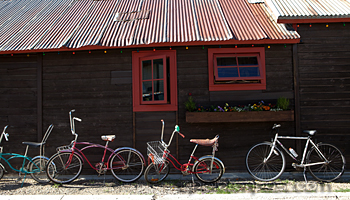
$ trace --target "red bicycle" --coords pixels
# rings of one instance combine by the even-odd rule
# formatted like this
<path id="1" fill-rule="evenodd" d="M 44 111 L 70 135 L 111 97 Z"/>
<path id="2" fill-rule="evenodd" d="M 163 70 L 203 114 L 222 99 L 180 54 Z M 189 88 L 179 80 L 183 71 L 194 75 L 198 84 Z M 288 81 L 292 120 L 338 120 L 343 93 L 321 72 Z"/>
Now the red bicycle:
<path id="1" fill-rule="evenodd" d="M 188 162 L 184 164 L 180 164 L 180 163 L 175 157 L 171 155 L 168 148 L 171 144 L 174 134 L 177 133 L 184 138 L 185 136 L 180 133 L 180 129 L 178 125 L 176 125 L 168 144 L 163 141 L 164 125 L 164 121 L 161 119 L 162 125 L 161 141 L 152 141 L 147 143 L 147 152 L 149 159 L 150 163 L 146 169 L 144 175 L 146 181 L 150 183 L 157 183 L 162 181 L 166 178 L 170 171 L 170 163 L 178 170 L 180 170 L 184 175 L 195 174 L 198 179 L 203 182 L 208 183 L 216 182 L 221 178 L 225 171 L 224 165 L 222 161 L 215 157 L 215 151 L 218 151 L 218 143 L 219 135 L 217 135 L 212 139 L 192 139 L 189 141 L 196 144 L 191 154 Z M 198 158 L 194 156 L 194 154 L 198 146 L 199 145 L 208 146 L 212 146 L 212 155 L 209 155 Z M 194 160 L 194 163 L 191 161 Z"/>
<path id="2" fill-rule="evenodd" d="M 83 161 L 86 160 L 91 168 L 97 171 L 98 174 L 105 174 L 107 170 L 111 170 L 114 177 L 120 181 L 125 182 L 133 182 L 139 179 L 142 175 L 145 165 L 145 159 L 139 151 L 133 148 L 127 147 L 122 147 L 115 150 L 108 148 L 108 143 L 114 141 L 116 135 L 107 135 L 101 136 L 101 139 L 107 143 L 103 146 L 103 145 L 86 142 L 77 142 L 78 135 L 75 131 L 74 121 L 80 121 L 82 120 L 76 117 L 72 117 L 72 113 L 75 110 L 70 110 L 69 115 L 70 119 L 71 131 L 75 138 L 70 145 L 57 148 L 57 153 L 52 156 L 48 162 L 46 171 L 49 179 L 55 183 L 63 184 L 64 183 L 69 183 L 76 179 L 81 173 L 83 166 Z M 98 148 L 104 151 L 100 162 L 99 162 L 94 165 L 89 161 L 83 152 L 85 149 Z M 75 146 L 78 145 L 85 145 L 85 147 L 80 149 Z M 107 152 L 111 155 L 107 159 Z"/>

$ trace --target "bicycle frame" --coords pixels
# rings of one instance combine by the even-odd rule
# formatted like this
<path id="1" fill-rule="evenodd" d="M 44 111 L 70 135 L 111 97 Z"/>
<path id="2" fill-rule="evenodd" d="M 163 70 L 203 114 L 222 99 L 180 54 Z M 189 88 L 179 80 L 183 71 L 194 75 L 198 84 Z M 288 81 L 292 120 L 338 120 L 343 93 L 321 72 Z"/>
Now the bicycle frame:
<path id="1" fill-rule="evenodd" d="M 198 162 L 199 160 L 199 158 L 195 157 L 194 154 L 196 147 L 195 148 L 192 153 L 190 157 L 188 162 L 184 164 L 181 164 L 173 155 L 168 152 L 164 152 L 169 156 L 165 159 L 168 161 L 178 170 L 182 172 L 186 172 L 190 174 L 194 174 L 196 173 L 192 171 L 192 166 L 195 164 L 191 163 L 192 159 L 193 159 Z M 187 167 L 191 167 L 190 169 Z M 171 159 L 169 157 L 170 155 Z"/>
<path id="2" fill-rule="evenodd" d="M 109 168 L 110 163 L 110 159 L 111 159 L 113 155 L 117 155 L 119 159 L 123 160 L 126 164 L 127 163 L 130 161 L 126 161 L 121 157 L 117 154 L 114 153 L 117 152 L 117 151 L 125 149 L 130 150 L 134 150 L 134 149 L 127 147 L 117 148 L 119 149 L 114 150 L 110 148 L 108 148 L 108 141 L 105 146 L 98 144 L 91 143 L 87 142 L 74 142 L 72 148 L 68 150 L 62 150 L 59 152 L 71 152 L 73 155 L 74 153 L 78 154 L 84 163 L 84 160 L 86 160 L 90 167 L 95 170 L 99 170 L 98 168 L 93 166 L 89 160 L 85 155 L 83 152 L 85 150 L 91 148 L 99 148 L 104 149 L 104 153 L 100 162 L 107 166 L 104 168 L 102 168 L 102 170 L 106 170 L 117 169 L 118 167 Z M 89 145 L 80 149 L 75 146 L 77 145 Z M 105 161 L 107 151 L 111 153 L 106 162 Z M 69 162 L 67 165 L 68 168 L 69 164 Z M 70 160 L 72 157 L 71 155 Z"/>
<path id="3" fill-rule="evenodd" d="M 26 174 L 35 173 L 39 171 L 41 169 L 34 163 L 33 163 L 36 168 L 37 166 L 38 170 L 31 171 L 26 170 L 25 167 L 26 161 L 32 162 L 33 159 L 30 157 L 19 154 L 13 153 L 0 153 L 0 160 L 4 160 L 11 169 L 17 172 L 23 173 Z M 12 159 L 16 159 L 14 158 L 22 158 L 23 160 L 22 167 L 20 169 L 16 169 L 11 165 L 9 161 Z M 7 159 L 2 156 L 12 156 Z M 3 165 L 4 169 L 6 168 Z M 6 170 L 5 172 L 7 172 Z"/>
<path id="4" fill-rule="evenodd" d="M 273 152 L 275 147 L 276 147 L 276 143 L 280 145 L 285 152 L 293 159 L 296 161 L 298 161 L 284 146 L 278 139 L 283 139 L 302 140 L 306 140 L 306 142 L 303 153 L 302 159 L 300 163 L 301 164 L 297 164 L 296 167 L 300 167 L 304 168 L 310 166 L 318 165 L 322 164 L 329 163 L 329 162 L 318 148 L 317 146 L 312 140 L 310 136 L 306 137 L 302 137 L 286 136 L 279 136 L 277 131 L 275 136 L 272 142 L 272 147 L 270 152 L 267 158 L 264 159 L 267 160 L 271 157 L 271 156 Z M 310 163 L 306 164 L 304 163 L 305 161 L 306 153 L 308 149 L 309 144 L 311 144 L 315 149 L 318 154 L 325 160 L 324 162 Z"/>

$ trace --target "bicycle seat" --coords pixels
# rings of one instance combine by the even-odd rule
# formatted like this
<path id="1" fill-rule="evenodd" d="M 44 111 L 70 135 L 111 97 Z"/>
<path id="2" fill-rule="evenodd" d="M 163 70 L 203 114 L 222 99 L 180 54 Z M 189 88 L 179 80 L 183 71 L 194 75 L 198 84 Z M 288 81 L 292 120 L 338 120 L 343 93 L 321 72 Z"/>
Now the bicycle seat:
<path id="1" fill-rule="evenodd" d="M 302 132 L 307 133 L 312 136 L 316 133 L 316 130 L 305 130 Z"/>
<path id="2" fill-rule="evenodd" d="M 101 136 L 101 139 L 104 141 L 109 141 L 113 142 L 115 138 L 115 135 L 103 135 L 105 136 Z"/>
<path id="3" fill-rule="evenodd" d="M 200 145 L 205 146 L 213 146 L 218 139 L 218 137 L 216 137 L 212 139 L 191 139 L 190 142 Z"/>
<path id="4" fill-rule="evenodd" d="M 34 147 L 39 147 L 43 145 L 44 143 L 30 142 L 22 142 L 22 144 Z"/>

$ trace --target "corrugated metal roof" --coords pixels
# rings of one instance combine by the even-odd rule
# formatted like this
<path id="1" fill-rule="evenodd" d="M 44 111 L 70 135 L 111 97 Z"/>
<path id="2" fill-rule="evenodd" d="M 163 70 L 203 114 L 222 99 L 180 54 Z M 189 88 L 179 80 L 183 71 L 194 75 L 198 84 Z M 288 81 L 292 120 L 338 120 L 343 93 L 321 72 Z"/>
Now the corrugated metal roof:
<path id="1" fill-rule="evenodd" d="M 308 17 L 321 18 L 346 18 L 350 17 L 350 1 L 344 0 L 265 0 L 265 2 L 271 9 L 278 18 L 304 18 Z"/>
<path id="2" fill-rule="evenodd" d="M 268 39 L 277 40 L 293 40 L 301 38 L 295 31 L 287 30 L 283 24 L 278 24 L 274 21 L 263 3 L 250 4 L 245 0 L 104 0 L 98 1 L 84 0 L 8 0 L 0 2 L 0 52 L 8 51 L 51 50 L 66 48 L 97 47 L 119 47 L 157 44 L 167 46 L 195 42 L 215 44 L 215 42 L 232 41 L 233 44 L 240 41 L 255 41 Z"/>

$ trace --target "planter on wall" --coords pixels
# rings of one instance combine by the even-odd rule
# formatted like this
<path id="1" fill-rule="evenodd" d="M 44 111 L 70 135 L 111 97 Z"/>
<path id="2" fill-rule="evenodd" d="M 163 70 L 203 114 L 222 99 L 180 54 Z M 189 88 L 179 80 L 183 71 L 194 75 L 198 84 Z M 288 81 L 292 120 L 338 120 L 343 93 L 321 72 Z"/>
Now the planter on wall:
<path id="1" fill-rule="evenodd" d="M 268 122 L 294 121 L 294 110 L 288 110 L 286 111 L 276 111 L 278 112 L 270 111 L 261 111 L 239 112 L 186 112 L 186 123 L 209 123 L 232 122 Z"/>

